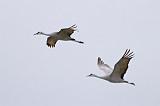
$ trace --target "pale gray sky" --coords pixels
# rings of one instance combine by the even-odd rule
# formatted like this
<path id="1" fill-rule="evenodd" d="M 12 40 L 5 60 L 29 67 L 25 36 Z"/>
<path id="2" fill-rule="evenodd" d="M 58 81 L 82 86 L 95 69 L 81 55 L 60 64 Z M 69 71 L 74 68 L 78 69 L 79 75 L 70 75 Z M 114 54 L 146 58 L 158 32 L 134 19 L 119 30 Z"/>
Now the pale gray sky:
<path id="1" fill-rule="evenodd" d="M 0 63 L 0 106 L 159 106 L 160 91 L 160 72 L 159 68 L 160 60 L 160 42 L 160 1 L 158 0 L 78 0 L 80 1 L 72 0 L 33 0 L 0 0 L 0 11 L 1 15 L 0 20 L 0 46 L 1 50 Z M 127 48 L 129 48 L 135 52 L 135 57 L 130 62 L 128 71 L 125 77 L 126 80 L 137 83 L 135 87 L 125 84 L 114 84 L 94 78 L 87 78 L 86 75 L 93 73 L 100 75 L 104 74 L 96 67 L 97 57 L 100 56 L 108 64 L 112 66 L 118 61 Z M 46 46 L 46 36 L 34 36 L 32 35 L 38 31 L 49 33 L 60 30 L 62 28 L 72 26 L 70 25 L 77 24 L 79 31 L 71 36 L 86 43 L 84 45 L 73 42 L 58 42 L 55 48 L 51 49 Z"/>

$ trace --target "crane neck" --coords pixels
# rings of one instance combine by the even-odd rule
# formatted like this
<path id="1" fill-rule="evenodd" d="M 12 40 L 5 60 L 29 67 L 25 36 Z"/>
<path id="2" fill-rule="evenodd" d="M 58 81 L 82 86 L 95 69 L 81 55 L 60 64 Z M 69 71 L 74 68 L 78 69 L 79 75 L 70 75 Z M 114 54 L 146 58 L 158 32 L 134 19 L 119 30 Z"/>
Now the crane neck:
<path id="1" fill-rule="evenodd" d="M 100 76 L 93 74 L 92 77 L 93 77 L 99 78 L 104 80 L 106 79 L 102 76 Z"/>
<path id="2" fill-rule="evenodd" d="M 41 32 L 42 35 L 51 36 L 50 34 L 42 33 Z"/>

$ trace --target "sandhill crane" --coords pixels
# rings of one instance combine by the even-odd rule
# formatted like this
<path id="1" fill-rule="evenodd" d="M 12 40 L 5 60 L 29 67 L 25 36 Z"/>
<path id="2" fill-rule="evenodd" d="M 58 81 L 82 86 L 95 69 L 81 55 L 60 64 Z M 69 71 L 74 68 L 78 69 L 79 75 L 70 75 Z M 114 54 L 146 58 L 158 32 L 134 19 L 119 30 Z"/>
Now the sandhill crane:
<path id="1" fill-rule="evenodd" d="M 123 79 L 124 75 L 126 72 L 128 68 L 129 61 L 133 58 L 134 55 L 133 52 L 130 52 L 130 49 L 127 49 L 121 59 L 115 64 L 114 69 L 112 69 L 109 65 L 105 64 L 104 63 L 101 59 L 102 58 L 98 57 L 98 61 L 97 63 L 98 67 L 106 73 L 106 75 L 104 76 L 98 76 L 94 74 L 87 75 L 90 77 L 96 77 L 101 79 L 106 80 L 113 83 L 126 83 L 134 85 L 136 84 L 132 83 L 131 83 Z"/>
<path id="2" fill-rule="evenodd" d="M 38 32 L 33 35 L 44 35 L 49 36 L 47 39 L 47 43 L 48 47 L 52 48 L 55 47 L 56 42 L 59 40 L 68 41 L 72 41 L 80 43 L 84 43 L 85 42 L 75 40 L 75 39 L 70 37 L 72 33 L 73 35 L 74 31 L 76 31 L 75 27 L 76 29 L 77 26 L 76 25 L 72 25 L 72 26 L 68 28 L 64 28 L 62 29 L 58 32 L 54 32 L 50 34 L 46 34 L 42 32 Z"/>

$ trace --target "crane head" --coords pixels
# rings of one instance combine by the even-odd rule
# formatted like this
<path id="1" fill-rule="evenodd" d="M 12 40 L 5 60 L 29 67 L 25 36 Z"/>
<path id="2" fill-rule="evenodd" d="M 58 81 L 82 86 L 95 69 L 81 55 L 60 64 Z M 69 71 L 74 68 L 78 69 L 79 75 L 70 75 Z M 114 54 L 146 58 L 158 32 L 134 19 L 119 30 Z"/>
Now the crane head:
<path id="1" fill-rule="evenodd" d="M 38 32 L 33 35 L 39 35 L 44 33 L 42 32 Z"/>
<path id="2" fill-rule="evenodd" d="M 95 74 L 90 74 L 86 77 L 93 77 L 94 75 Z"/>

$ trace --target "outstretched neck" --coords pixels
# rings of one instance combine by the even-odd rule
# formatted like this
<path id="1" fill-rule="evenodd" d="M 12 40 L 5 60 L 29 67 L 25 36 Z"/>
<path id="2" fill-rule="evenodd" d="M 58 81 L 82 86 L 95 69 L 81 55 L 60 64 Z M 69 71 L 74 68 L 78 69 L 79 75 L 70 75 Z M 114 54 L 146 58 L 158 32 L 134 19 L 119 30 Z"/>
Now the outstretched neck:
<path id="1" fill-rule="evenodd" d="M 43 35 L 50 36 L 52 35 L 48 34 L 42 32 L 41 34 Z"/>
<path id="2" fill-rule="evenodd" d="M 94 74 L 92 74 L 92 78 L 93 77 L 99 78 L 105 80 L 105 78 L 101 76 L 98 76 Z"/>
<path id="3" fill-rule="evenodd" d="M 33 35 L 40 35 L 51 36 L 51 34 L 47 34 L 42 32 L 38 32 Z"/>

